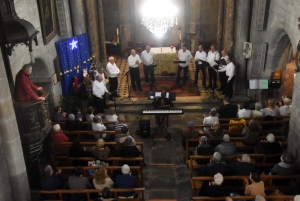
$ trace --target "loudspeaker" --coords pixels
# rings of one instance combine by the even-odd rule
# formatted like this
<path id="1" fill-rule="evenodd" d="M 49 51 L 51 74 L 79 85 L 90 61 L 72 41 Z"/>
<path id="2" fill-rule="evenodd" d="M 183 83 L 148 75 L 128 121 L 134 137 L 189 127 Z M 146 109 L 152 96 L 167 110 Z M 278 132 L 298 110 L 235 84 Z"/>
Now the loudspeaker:
<path id="1" fill-rule="evenodd" d="M 141 120 L 139 121 L 140 131 L 140 136 L 143 138 L 148 138 L 146 137 L 150 136 L 150 120 Z"/>

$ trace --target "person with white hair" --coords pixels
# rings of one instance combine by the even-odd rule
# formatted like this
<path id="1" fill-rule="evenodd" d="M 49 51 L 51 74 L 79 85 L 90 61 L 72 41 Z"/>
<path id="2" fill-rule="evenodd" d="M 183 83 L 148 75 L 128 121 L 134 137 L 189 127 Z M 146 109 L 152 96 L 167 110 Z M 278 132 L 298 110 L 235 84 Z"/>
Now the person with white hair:
<path id="1" fill-rule="evenodd" d="M 255 110 L 252 110 L 252 117 L 263 116 L 263 112 L 262 111 L 261 112 L 262 106 L 260 102 L 256 102 L 255 105 Z"/>
<path id="2" fill-rule="evenodd" d="M 109 61 L 106 67 L 106 70 L 108 74 L 110 86 L 110 92 L 111 90 L 112 94 L 110 94 L 110 100 L 113 101 L 114 101 L 114 97 L 119 97 L 121 96 L 116 93 L 118 92 L 114 92 L 118 89 L 118 75 L 120 74 L 120 70 L 119 69 L 116 65 L 115 62 L 115 58 L 111 56 L 110 58 L 109 56 Z"/>
<path id="3" fill-rule="evenodd" d="M 243 153 L 242 158 L 237 158 L 237 162 L 234 162 L 231 167 L 233 175 L 239 175 L 243 176 L 248 175 L 252 172 L 255 172 L 256 170 L 255 166 L 252 164 L 251 163 L 251 159 L 249 155 L 248 154 L 244 154 Z"/>
<path id="4" fill-rule="evenodd" d="M 214 147 L 210 146 L 208 142 L 208 138 L 205 136 L 201 136 L 199 140 L 199 143 L 195 150 L 194 155 L 199 155 L 203 156 L 212 155 L 214 152 Z M 197 162 L 199 164 L 205 164 L 209 163 L 209 159 L 198 159 Z"/>
<path id="5" fill-rule="evenodd" d="M 214 181 L 209 182 L 209 185 L 205 191 L 204 191 L 203 195 L 206 196 L 218 197 L 225 196 L 229 196 L 231 192 L 230 191 L 228 188 L 228 187 L 222 185 L 224 179 L 222 174 L 218 173 L 214 175 Z"/>
<path id="6" fill-rule="evenodd" d="M 99 74 L 96 76 L 96 80 L 93 82 L 92 89 L 92 90 L 94 101 L 95 104 L 97 109 L 97 113 L 104 113 L 104 109 L 106 109 L 106 105 L 105 101 L 107 101 L 103 98 L 105 98 L 105 94 L 108 93 L 110 95 L 111 93 L 107 90 L 106 86 L 102 83 L 103 78 L 101 74 Z"/>
<path id="7" fill-rule="evenodd" d="M 15 80 L 14 97 L 15 101 L 23 102 L 27 102 L 31 100 L 31 99 L 44 101 L 45 99 L 44 97 L 40 97 L 32 90 L 36 90 L 40 91 L 44 88 L 34 85 L 32 82 L 29 78 L 29 77 L 32 72 L 32 65 L 30 64 L 25 64 L 21 70 L 20 70 L 16 76 Z"/>
<path id="8" fill-rule="evenodd" d="M 53 130 L 51 134 L 51 138 L 52 142 L 56 143 L 59 142 L 68 142 L 69 140 L 69 138 L 63 133 L 59 124 L 55 124 L 54 126 L 53 124 Z M 55 145 L 55 149 L 58 151 L 62 151 L 63 152 L 68 150 L 68 146 L 64 145 Z"/>
<path id="9" fill-rule="evenodd" d="M 284 105 L 281 105 L 278 110 L 279 110 L 279 114 L 282 115 L 290 115 L 291 111 L 291 99 L 287 98 L 284 98 L 283 101 Z M 280 102 L 281 104 L 281 101 Z"/>
<path id="10" fill-rule="evenodd" d="M 263 196 L 259 195 L 258 194 L 255 198 L 255 201 L 266 201 L 266 200 Z"/>
<path id="11" fill-rule="evenodd" d="M 74 114 L 70 114 L 67 116 L 68 120 L 66 122 L 66 130 L 70 131 L 85 130 L 86 130 L 87 126 L 82 123 L 82 119 L 80 118 L 79 117 L 76 121 L 76 118 Z"/>
<path id="12" fill-rule="evenodd" d="M 129 166 L 126 164 L 124 164 L 121 169 L 122 175 L 117 175 L 116 180 L 115 178 L 115 183 L 117 188 L 134 188 L 138 187 L 137 178 L 134 176 L 132 176 L 132 173 Z M 127 192 L 123 193 L 120 193 L 119 196 L 129 198 L 133 198 L 133 197 L 135 193 L 133 192 Z"/>
<path id="13" fill-rule="evenodd" d="M 292 156 L 288 153 L 283 153 L 283 154 L 280 159 L 282 161 L 278 163 L 271 169 L 271 170 L 269 174 L 272 175 L 281 175 L 286 176 L 293 175 L 295 167 L 292 163 Z"/>
<path id="14" fill-rule="evenodd" d="M 145 50 L 141 53 L 141 59 L 143 63 L 144 69 L 145 81 L 148 86 L 149 82 L 149 72 L 150 74 L 151 82 L 151 86 L 155 86 L 154 68 L 154 67 L 150 65 L 153 64 L 154 53 L 151 51 L 151 47 L 148 45 L 147 45 Z"/>
<path id="15" fill-rule="evenodd" d="M 219 117 L 217 115 L 217 110 L 214 108 L 212 108 L 209 113 L 211 115 L 207 117 L 204 115 L 203 115 L 204 117 L 203 124 L 214 124 L 212 123 L 217 122 L 219 121 Z M 210 129 L 210 127 L 204 127 L 204 131 L 207 133 L 209 133 Z"/>
<path id="16" fill-rule="evenodd" d="M 222 155 L 232 155 L 236 153 L 236 148 L 230 141 L 230 136 L 227 134 L 226 133 L 223 137 L 223 142 L 220 142 L 222 143 L 218 145 L 215 149 L 215 151 L 220 153 Z"/>
<path id="17" fill-rule="evenodd" d="M 251 184 L 249 184 L 249 182 L 247 178 L 244 178 L 244 182 L 246 183 L 244 194 L 247 196 L 254 196 L 261 195 L 265 196 L 266 195 L 265 192 L 264 182 L 262 181 L 261 180 L 260 175 L 256 172 L 252 172 L 254 173 L 250 173 L 249 179 L 251 180 Z"/>
<path id="18" fill-rule="evenodd" d="M 216 151 L 213 155 L 213 157 L 207 165 L 201 165 L 199 171 L 199 176 L 214 176 L 215 174 L 220 173 L 223 175 L 227 176 L 231 175 L 231 171 L 228 167 L 226 163 L 226 162 L 221 160 L 222 158 L 221 154 L 217 152 Z"/>
<path id="19" fill-rule="evenodd" d="M 296 195 L 294 198 L 294 201 L 300 201 L 300 195 Z"/>
<path id="20" fill-rule="evenodd" d="M 136 55 L 136 50 L 132 49 L 131 51 L 131 55 L 128 58 L 128 63 L 130 70 L 131 85 L 133 89 L 133 91 L 136 91 L 136 87 L 137 87 L 139 91 L 143 91 L 141 87 L 140 77 L 139 64 L 142 62 L 139 55 L 137 53 Z"/>
<path id="21" fill-rule="evenodd" d="M 94 116 L 92 124 L 92 130 L 95 131 L 102 131 L 106 130 L 106 128 L 104 124 L 103 125 L 101 116 L 97 115 L 95 116 Z M 95 139 L 99 139 L 101 135 L 99 134 L 94 134 Z M 102 135 L 102 138 L 105 138 L 106 136 L 106 135 L 104 132 Z"/>
<path id="22" fill-rule="evenodd" d="M 258 144 L 254 149 L 255 154 L 256 153 L 271 154 L 271 155 L 278 154 L 282 153 L 282 148 L 278 142 L 276 141 L 275 140 L 275 136 L 271 133 L 269 133 L 266 138 L 266 140 L 261 140 Z"/>

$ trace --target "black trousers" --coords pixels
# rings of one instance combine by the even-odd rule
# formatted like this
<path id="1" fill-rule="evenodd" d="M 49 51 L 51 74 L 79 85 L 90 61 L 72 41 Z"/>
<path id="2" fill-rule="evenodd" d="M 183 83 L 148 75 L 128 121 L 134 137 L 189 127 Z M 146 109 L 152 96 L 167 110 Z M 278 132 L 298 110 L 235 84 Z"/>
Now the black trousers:
<path id="1" fill-rule="evenodd" d="M 110 91 L 111 93 L 118 89 L 118 78 L 116 77 L 113 78 L 109 77 L 110 89 Z M 114 93 L 110 95 L 110 99 L 114 99 L 112 98 L 117 96 L 117 92 Z"/>
<path id="2" fill-rule="evenodd" d="M 105 101 L 105 97 L 103 96 L 102 95 L 103 99 L 100 98 L 95 96 L 96 95 L 93 95 L 94 101 L 95 107 L 96 105 L 97 113 L 104 113 Z"/>
<path id="3" fill-rule="evenodd" d="M 188 66 L 184 67 L 182 67 L 179 65 L 178 64 L 177 77 L 176 83 L 179 83 L 180 81 L 180 75 L 182 70 L 184 70 L 183 84 L 184 83 L 185 84 L 188 78 L 187 79 Z"/>
<path id="4" fill-rule="evenodd" d="M 137 68 L 131 68 L 130 71 L 131 81 L 131 85 L 134 89 L 135 88 L 137 84 L 137 87 L 140 89 L 141 88 L 140 75 L 139 67 L 135 67 Z"/>
<path id="5" fill-rule="evenodd" d="M 220 89 L 224 91 L 226 90 L 227 80 L 226 72 L 219 72 L 219 79 L 221 84 Z"/>
<path id="6" fill-rule="evenodd" d="M 150 71 L 151 83 L 151 84 L 155 84 L 154 69 L 154 67 L 152 67 L 146 66 L 144 63 L 144 67 L 145 81 L 147 83 L 149 83 L 149 79 L 148 75 Z"/>
<path id="7" fill-rule="evenodd" d="M 214 68 L 215 67 L 210 67 L 208 68 L 209 74 L 209 86 L 217 87 L 215 86 L 217 86 L 216 81 L 217 77 L 217 73 Z M 212 84 L 213 81 L 213 86 Z"/>
<path id="8" fill-rule="evenodd" d="M 199 81 L 198 80 L 199 71 L 201 70 L 202 75 L 203 79 L 202 77 L 202 82 L 203 86 L 206 86 L 206 68 L 204 64 L 199 64 L 197 65 L 196 66 L 196 71 L 195 78 L 195 82 Z"/>
<path id="9" fill-rule="evenodd" d="M 226 92 L 225 97 L 227 97 L 232 98 L 233 94 L 233 85 L 235 78 L 235 76 L 233 76 L 231 80 L 227 83 L 226 88 Z M 228 81 L 228 76 L 226 76 L 227 78 Z"/>

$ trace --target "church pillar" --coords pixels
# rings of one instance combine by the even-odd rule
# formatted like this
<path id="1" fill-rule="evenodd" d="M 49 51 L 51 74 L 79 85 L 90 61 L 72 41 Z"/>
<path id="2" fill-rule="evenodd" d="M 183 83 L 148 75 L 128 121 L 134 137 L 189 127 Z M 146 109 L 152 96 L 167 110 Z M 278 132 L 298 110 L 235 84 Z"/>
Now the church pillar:
<path id="1" fill-rule="evenodd" d="M 14 109 L 5 70 L 4 68 L 0 68 L 0 87 L 1 85 L 0 94 L 0 158 L 0 180 L 1 184 L 0 191 L 0 196 L 1 200 L 19 200 L 30 201 L 31 199 L 29 185 L 23 154 L 21 142 L 17 123 Z"/>
<path id="2" fill-rule="evenodd" d="M 96 8 L 96 4 L 95 0 L 87 0 L 89 1 L 84 1 L 85 3 L 86 12 L 87 26 L 88 35 L 89 39 L 89 43 L 91 51 L 91 55 L 96 57 L 94 59 L 96 66 L 99 66 L 100 62 L 100 58 L 99 43 L 98 30 L 97 21 Z"/>
<path id="3" fill-rule="evenodd" d="M 222 48 L 223 31 L 224 15 L 224 0 L 219 0 L 218 16 L 217 29 L 217 38 L 218 52 L 221 52 Z"/>
<path id="4" fill-rule="evenodd" d="M 69 4 L 71 13 L 71 19 L 72 23 L 73 35 L 79 35 L 85 33 L 86 33 L 86 24 L 85 15 L 84 0 L 71 0 Z"/>
<path id="5" fill-rule="evenodd" d="M 100 50 L 100 59 L 101 63 L 103 63 L 107 61 L 106 47 L 105 30 L 104 22 L 103 7 L 102 0 L 97 0 L 98 14 L 98 21 L 99 29 L 98 27 L 99 32 Z"/>
<path id="6" fill-rule="evenodd" d="M 239 92 L 239 95 L 244 94 L 245 90 L 245 84 L 244 84 L 247 78 L 246 74 L 247 63 L 242 51 L 243 49 L 244 41 L 249 41 L 250 21 L 252 5 L 250 0 L 238 0 L 236 6 L 237 6 L 236 23 L 235 43 L 234 56 L 234 60 L 236 67 L 236 90 L 234 90 Z"/>
<path id="7" fill-rule="evenodd" d="M 126 48 L 127 46 L 127 41 L 131 41 L 131 17 L 130 13 L 131 9 L 131 1 L 118 0 L 119 16 L 119 27 L 114 27 L 119 29 L 120 39 L 120 45 L 122 50 Z M 143 25 L 139 24 L 139 27 Z M 138 42 L 136 39 L 135 42 Z M 122 32 L 120 35 L 120 31 Z M 134 3 L 133 1 L 132 3 Z"/>
<path id="8" fill-rule="evenodd" d="M 223 40 L 223 49 L 225 49 L 228 53 L 231 57 L 233 53 L 233 43 L 234 31 L 235 5 L 235 0 L 226 0 L 225 11 L 225 26 Z"/>

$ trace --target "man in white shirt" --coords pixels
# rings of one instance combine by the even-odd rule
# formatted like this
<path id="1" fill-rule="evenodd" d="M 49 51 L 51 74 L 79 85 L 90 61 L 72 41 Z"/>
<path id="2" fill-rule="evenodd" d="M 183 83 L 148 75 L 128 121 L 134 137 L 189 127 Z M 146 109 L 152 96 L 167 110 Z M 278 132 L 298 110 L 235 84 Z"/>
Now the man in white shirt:
<path id="1" fill-rule="evenodd" d="M 107 89 L 105 85 L 103 84 L 102 79 L 103 81 L 102 75 L 98 74 L 96 77 L 96 79 L 93 83 L 92 90 L 93 92 L 94 102 L 97 108 L 97 113 L 104 113 L 105 102 L 104 95 L 106 93 L 111 94 Z"/>
<path id="2" fill-rule="evenodd" d="M 133 89 L 133 91 L 136 91 L 136 86 L 138 87 L 139 91 L 143 91 L 141 87 L 140 77 L 139 64 L 142 62 L 139 56 L 134 49 L 131 50 L 131 54 L 128 58 L 128 63 L 130 70 L 131 81 L 131 85 Z"/>
<path id="3" fill-rule="evenodd" d="M 154 53 L 150 51 L 151 49 L 152 48 L 148 45 L 147 45 L 145 50 L 141 53 L 141 59 L 144 65 L 144 69 L 145 79 L 146 84 L 149 84 L 149 79 L 148 75 L 150 71 L 151 82 L 151 85 L 154 86 L 155 86 L 154 68 L 155 67 L 148 66 L 152 64 L 153 64 Z"/>
<path id="4" fill-rule="evenodd" d="M 232 98 L 233 92 L 233 84 L 235 77 L 235 65 L 232 63 L 231 58 L 228 57 L 226 61 L 227 64 L 226 67 L 220 70 L 217 71 L 222 72 L 226 71 L 227 81 L 225 96 L 226 97 Z"/>
<path id="5" fill-rule="evenodd" d="M 209 84 L 208 88 L 213 88 L 213 89 L 217 87 L 216 81 L 217 75 L 217 73 L 215 69 L 218 69 L 219 67 L 217 63 L 214 61 L 217 60 L 217 62 L 220 58 L 220 56 L 216 49 L 214 45 L 212 45 L 207 57 L 207 61 L 210 65 L 209 69 L 208 67 L 209 75 Z M 213 80 L 214 84 L 212 86 L 212 82 Z"/>
<path id="6" fill-rule="evenodd" d="M 201 61 L 206 61 L 207 54 L 203 50 L 202 46 L 200 45 L 199 44 L 198 50 L 195 55 L 195 59 L 196 69 L 195 79 L 194 84 L 197 84 L 198 82 L 198 75 L 200 70 L 201 70 L 202 76 L 202 83 L 204 88 L 206 88 L 206 66 L 200 61 L 203 60 Z"/>
<path id="7" fill-rule="evenodd" d="M 95 79 L 96 81 L 96 76 L 100 74 L 101 76 L 102 74 L 102 82 L 105 87 L 106 85 L 105 77 L 104 68 L 101 66 L 99 66 L 97 70 L 96 72 L 95 70 Z M 109 109 L 109 108 L 106 103 L 106 94 L 103 95 L 104 103 L 104 109 Z"/>
<path id="8" fill-rule="evenodd" d="M 184 70 L 183 86 L 184 85 L 185 85 L 188 78 L 187 77 L 188 65 L 191 59 L 192 59 L 192 55 L 190 51 L 188 50 L 187 49 L 186 45 L 184 45 L 181 47 L 183 48 L 178 51 L 178 60 L 181 61 L 185 61 L 185 63 L 179 63 L 177 73 L 177 77 L 176 84 L 180 84 L 180 75 L 182 70 Z"/>
<path id="9" fill-rule="evenodd" d="M 97 115 L 95 116 L 94 116 L 92 124 L 92 130 L 95 131 L 102 131 L 106 130 L 106 127 L 103 125 L 101 116 Z M 97 139 L 99 139 L 101 135 L 99 134 L 94 134 L 95 139 L 99 140 Z M 102 136 L 102 138 L 106 137 L 106 134 L 103 133 Z"/>
<path id="10" fill-rule="evenodd" d="M 219 72 L 219 78 L 221 86 L 220 87 L 217 91 L 222 91 L 223 93 L 221 94 L 225 94 L 225 93 L 227 82 L 226 72 Z M 222 56 L 220 60 L 219 69 L 222 69 L 226 67 L 226 61 L 228 57 L 226 50 L 222 50 L 221 52 L 221 56 Z"/>
<path id="11" fill-rule="evenodd" d="M 112 94 L 110 96 L 110 100 L 113 101 L 114 101 L 114 97 L 121 97 L 115 91 L 118 89 L 118 76 L 120 72 L 119 68 L 116 66 L 114 57 L 109 57 L 109 61 L 106 67 L 106 71 L 107 71 L 109 77 L 110 91 L 115 92 Z"/>

